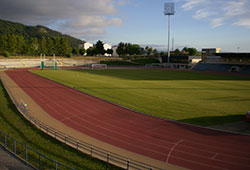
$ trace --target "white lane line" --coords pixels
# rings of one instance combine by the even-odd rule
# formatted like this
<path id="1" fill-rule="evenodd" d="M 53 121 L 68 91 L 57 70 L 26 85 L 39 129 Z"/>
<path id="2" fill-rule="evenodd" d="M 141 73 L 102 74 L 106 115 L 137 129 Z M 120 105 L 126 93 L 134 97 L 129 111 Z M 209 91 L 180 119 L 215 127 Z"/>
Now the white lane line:
<path id="1" fill-rule="evenodd" d="M 217 152 L 211 159 L 214 160 L 218 154 Z"/>
<path id="2" fill-rule="evenodd" d="M 166 160 L 166 163 L 168 163 L 170 156 L 173 151 L 177 145 L 181 143 L 183 140 L 182 139 L 177 142 L 175 144 L 171 149 Z"/>

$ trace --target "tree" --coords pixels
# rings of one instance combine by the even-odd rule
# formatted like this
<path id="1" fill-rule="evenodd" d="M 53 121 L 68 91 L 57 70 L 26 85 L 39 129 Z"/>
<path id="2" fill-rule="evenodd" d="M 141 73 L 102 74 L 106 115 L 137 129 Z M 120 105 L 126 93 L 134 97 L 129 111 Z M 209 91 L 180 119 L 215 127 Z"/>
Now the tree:
<path id="1" fill-rule="evenodd" d="M 85 55 L 86 51 L 84 48 L 80 48 L 79 51 L 80 56 L 81 55 Z"/>
<path id="2" fill-rule="evenodd" d="M 23 54 L 30 55 L 31 53 L 31 51 L 30 44 L 26 43 L 23 45 Z"/>
<path id="3" fill-rule="evenodd" d="M 182 49 L 182 53 L 188 53 L 186 54 L 193 56 L 191 55 L 196 55 L 198 51 L 194 48 L 189 48 L 185 47 Z"/>
<path id="4" fill-rule="evenodd" d="M 33 54 L 39 54 L 39 43 L 37 38 L 31 38 L 30 49 L 30 53 Z M 47 49 L 47 47 L 42 47 L 45 48 Z M 47 44 L 45 42 L 42 43 Z M 44 39 L 43 41 L 45 41 Z"/>
<path id="5" fill-rule="evenodd" d="M 185 46 L 182 50 L 182 52 L 188 52 L 188 48 L 186 47 Z"/>
<path id="6" fill-rule="evenodd" d="M 126 43 L 120 42 L 116 50 L 116 51 L 119 56 L 132 55 L 139 55 L 144 53 L 144 49 L 142 48 L 137 44 Z"/>
<path id="7" fill-rule="evenodd" d="M 47 44 L 46 46 L 47 41 L 46 41 L 45 37 L 42 37 L 42 38 L 39 43 L 39 48 L 40 46 L 39 51 L 39 52 L 43 54 L 47 54 Z"/>
<path id="8" fill-rule="evenodd" d="M 55 49 L 54 53 L 57 55 L 59 55 L 60 43 L 60 38 L 59 37 L 55 37 L 53 38 L 52 38 L 54 46 L 54 51 Z"/>
<path id="9" fill-rule="evenodd" d="M 87 49 L 87 55 L 89 56 L 93 56 L 97 54 L 96 48 L 95 47 L 91 47 Z"/>
<path id="10" fill-rule="evenodd" d="M 105 53 L 104 46 L 102 45 L 104 45 L 102 41 L 98 40 L 96 44 L 96 54 L 98 55 L 99 54 L 104 55 Z"/>
<path id="11" fill-rule="evenodd" d="M 7 35 L 4 34 L 0 36 L 0 52 L 8 51 L 7 50 L 7 38 L 8 40 Z"/>
<path id="12" fill-rule="evenodd" d="M 72 54 L 77 55 L 79 54 L 79 49 L 75 48 L 72 49 Z"/>
<path id="13" fill-rule="evenodd" d="M 16 35 L 12 34 L 8 34 L 7 37 L 8 37 L 7 42 L 7 51 L 11 53 L 15 53 L 16 51 L 17 43 L 16 39 Z"/>
<path id="14" fill-rule="evenodd" d="M 61 40 L 60 41 L 59 50 L 58 51 L 60 55 L 69 55 L 67 54 L 71 53 L 71 48 L 67 39 L 63 37 L 59 39 Z"/>
<path id="15" fill-rule="evenodd" d="M 8 51 L 4 51 L 3 54 L 3 56 L 7 58 L 11 56 L 10 55 Z"/>
<path id="16" fill-rule="evenodd" d="M 21 35 L 17 35 L 16 38 L 17 43 L 16 50 L 17 55 L 18 54 L 22 54 L 24 51 L 24 46 L 26 43 L 23 36 Z"/>
<path id="17" fill-rule="evenodd" d="M 155 49 L 153 50 L 153 54 L 156 58 L 158 56 L 158 52 L 157 49 Z"/>
<path id="18" fill-rule="evenodd" d="M 124 55 L 125 53 L 125 44 L 121 42 L 118 44 L 118 46 L 116 50 L 117 54 L 120 56 Z"/>
<path id="19" fill-rule="evenodd" d="M 140 53 L 138 54 L 143 55 L 145 54 L 145 49 L 144 48 L 140 48 Z"/>
<path id="20" fill-rule="evenodd" d="M 151 55 L 152 51 L 153 51 L 151 47 L 146 46 L 145 49 L 146 51 L 148 56 Z"/>
<path id="21" fill-rule="evenodd" d="M 46 43 L 47 47 L 47 51 L 48 55 L 52 55 L 56 53 L 56 48 L 55 47 L 54 40 L 51 38 L 47 38 L 47 45 Z"/>
<path id="22" fill-rule="evenodd" d="M 107 51 L 107 55 L 108 54 L 112 55 L 113 53 L 113 49 L 107 49 L 106 53 Z"/>
<path id="23" fill-rule="evenodd" d="M 188 52 L 190 56 L 191 55 L 192 56 L 197 54 L 197 50 L 194 48 L 188 48 Z"/>
<path id="24" fill-rule="evenodd" d="M 178 48 L 174 51 L 176 56 L 179 56 L 180 54 L 180 50 Z"/>
<path id="25" fill-rule="evenodd" d="M 133 44 L 132 46 L 133 54 L 135 55 L 139 55 L 141 53 L 140 50 L 141 47 L 137 44 Z"/>

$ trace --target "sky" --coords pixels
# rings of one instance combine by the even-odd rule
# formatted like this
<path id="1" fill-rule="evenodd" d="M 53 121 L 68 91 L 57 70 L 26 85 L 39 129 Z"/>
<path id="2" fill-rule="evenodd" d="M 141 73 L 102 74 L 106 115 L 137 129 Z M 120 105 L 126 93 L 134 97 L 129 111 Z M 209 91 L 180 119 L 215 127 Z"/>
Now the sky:
<path id="1" fill-rule="evenodd" d="M 165 2 L 175 2 L 175 15 L 171 17 L 171 49 L 187 47 L 196 47 L 199 51 L 203 48 L 221 48 L 223 52 L 250 52 L 250 0 L 0 0 L 0 19 L 4 19 L 29 25 L 43 25 L 61 32 L 89 42 L 95 43 L 99 40 L 114 45 L 120 42 L 128 42 L 144 46 L 148 45 L 162 51 L 167 51 L 168 17 L 163 14 Z"/>

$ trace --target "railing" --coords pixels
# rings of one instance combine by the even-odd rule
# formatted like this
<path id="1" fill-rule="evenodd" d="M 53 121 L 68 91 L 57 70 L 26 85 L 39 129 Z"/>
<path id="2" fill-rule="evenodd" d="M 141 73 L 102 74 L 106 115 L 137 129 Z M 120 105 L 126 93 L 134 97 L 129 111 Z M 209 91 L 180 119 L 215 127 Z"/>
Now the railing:
<path id="1" fill-rule="evenodd" d="M 2 80 L 4 86 L 7 92 L 19 111 L 22 115 L 34 125 L 41 130 L 47 134 L 60 141 L 70 146 L 75 149 L 91 156 L 109 163 L 120 167 L 129 170 L 129 169 L 146 170 L 163 170 L 163 169 L 131 159 L 127 158 L 115 153 L 113 153 L 103 149 L 79 140 L 73 137 L 69 136 L 58 130 L 48 126 L 40 121 L 31 116 L 28 112 L 29 112 L 27 105 L 24 101 L 21 101 L 20 104 L 15 100 L 7 86 L 6 86 L 4 81 Z"/>
<path id="2" fill-rule="evenodd" d="M 52 159 L 29 147 L 6 134 L 0 130 L 0 144 L 7 150 L 12 153 L 24 162 L 35 169 L 40 169 L 38 170 L 45 169 L 56 169 L 54 170 L 61 169 L 65 169 L 74 170 L 74 169 L 70 167 L 60 163 Z"/>

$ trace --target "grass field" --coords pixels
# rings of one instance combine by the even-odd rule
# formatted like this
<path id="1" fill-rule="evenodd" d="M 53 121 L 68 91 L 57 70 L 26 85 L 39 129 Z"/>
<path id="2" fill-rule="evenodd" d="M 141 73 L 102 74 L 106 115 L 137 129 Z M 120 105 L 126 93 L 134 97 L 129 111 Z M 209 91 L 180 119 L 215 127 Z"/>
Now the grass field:
<path id="1" fill-rule="evenodd" d="M 101 161 L 88 156 L 77 151 L 45 134 L 38 129 L 37 129 L 22 117 L 15 107 L 15 106 L 10 99 L 7 93 L 0 82 L 0 130 L 4 132 L 19 141 L 27 145 L 43 154 L 47 155 L 48 157 L 60 162 L 71 167 L 76 169 L 91 170 L 96 169 L 94 170 L 121 169 Z M 38 160 L 38 154 L 30 155 L 29 153 L 29 160 L 30 162 L 32 157 Z M 52 166 L 48 162 L 47 166 Z M 10 149 L 13 150 L 13 145 Z M 26 156 L 23 154 L 23 159 Z M 25 153 L 24 149 L 22 153 L 24 153 Z M 54 163 L 52 167 L 55 167 Z M 3 141 L 3 138 L 0 140 Z"/>
<path id="2" fill-rule="evenodd" d="M 116 70 L 46 70 L 42 71 L 38 70 L 32 70 L 32 72 L 56 81 L 66 85 L 80 90 L 87 93 L 101 98 L 127 107 L 135 110 L 160 117 L 204 126 L 243 120 L 245 115 L 246 111 L 250 110 L 250 78 L 236 76 L 191 72 L 186 72 L 151 69 L 126 69 Z"/>

